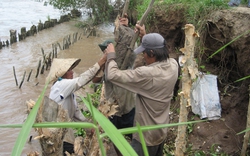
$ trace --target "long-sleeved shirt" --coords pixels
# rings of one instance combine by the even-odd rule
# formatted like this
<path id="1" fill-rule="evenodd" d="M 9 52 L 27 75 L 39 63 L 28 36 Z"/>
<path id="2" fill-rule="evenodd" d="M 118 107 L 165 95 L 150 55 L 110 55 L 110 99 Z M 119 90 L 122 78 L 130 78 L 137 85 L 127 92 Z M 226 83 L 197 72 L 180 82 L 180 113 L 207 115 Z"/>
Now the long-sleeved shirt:
<path id="1" fill-rule="evenodd" d="M 95 65 L 83 73 L 78 77 L 73 79 L 63 79 L 59 81 L 59 79 L 51 88 L 49 98 L 53 100 L 64 108 L 68 113 L 70 120 L 75 121 L 86 121 L 86 119 L 78 108 L 78 103 L 77 105 L 76 99 L 74 95 L 74 92 L 81 88 L 83 86 L 87 84 L 95 75 L 100 68 L 99 64 L 97 62 Z M 68 130 L 72 132 L 67 133 L 65 137 L 64 141 L 71 143 L 74 143 L 74 134 L 72 134 L 73 130 Z"/>
<path id="2" fill-rule="evenodd" d="M 134 124 L 138 122 L 141 126 L 148 125 L 169 124 L 169 116 L 170 104 L 173 94 L 173 90 L 178 77 L 178 65 L 176 61 L 171 58 L 165 61 L 159 62 L 155 62 L 149 65 L 136 68 L 135 70 L 119 70 L 116 63 L 113 59 L 115 58 L 115 53 L 109 53 L 107 57 L 107 61 L 106 65 L 105 70 L 106 79 L 116 85 L 136 93 L 136 99 L 135 106 L 136 110 L 135 115 Z M 164 141 L 167 135 L 167 127 L 162 129 L 152 130 L 143 132 L 145 140 L 147 146 L 153 146 L 158 145 Z M 133 138 L 140 141 L 138 133 L 134 133 Z"/>

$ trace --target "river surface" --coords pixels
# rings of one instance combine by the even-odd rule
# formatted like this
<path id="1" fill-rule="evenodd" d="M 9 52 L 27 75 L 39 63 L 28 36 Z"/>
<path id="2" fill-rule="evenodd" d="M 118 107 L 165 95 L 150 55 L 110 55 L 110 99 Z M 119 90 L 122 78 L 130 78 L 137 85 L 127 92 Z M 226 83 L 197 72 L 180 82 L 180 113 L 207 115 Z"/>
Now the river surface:
<path id="1" fill-rule="evenodd" d="M 42 47 L 46 55 L 52 51 L 52 43 L 58 42 L 62 45 L 63 38 L 77 32 L 83 35 L 83 30 L 75 27 L 75 24 L 86 17 L 79 19 L 57 25 L 54 27 L 39 32 L 35 36 L 27 37 L 24 41 L 17 42 L 8 47 L 3 47 L 0 51 L 0 71 L 1 75 L 0 82 L 0 124 L 19 124 L 24 122 L 27 116 L 26 111 L 26 103 L 29 99 L 36 100 L 44 87 L 45 79 L 49 71 L 46 71 L 35 79 L 36 72 L 39 61 L 43 59 L 41 49 Z M 34 24 L 40 20 L 43 22 L 47 20 L 47 16 L 59 19 L 61 14 L 59 10 L 54 9 L 50 6 L 43 6 L 42 2 L 27 0 L 0 0 L 0 10 L 1 14 L 0 19 L 0 37 L 2 41 L 9 38 L 9 29 L 16 29 L 18 33 L 23 26 L 29 28 Z M 98 46 L 98 44 L 103 42 L 106 39 L 113 37 L 112 31 L 115 29 L 112 24 L 98 26 L 97 31 L 98 37 L 82 35 L 81 39 L 71 45 L 69 49 L 65 50 L 58 50 L 58 58 L 81 58 L 82 60 L 78 66 L 74 70 L 76 76 L 85 71 L 102 57 L 102 53 Z M 0 130 L 0 156 L 9 156 L 19 133 L 20 129 L 6 128 Z M 22 154 L 24 156 L 31 151 L 41 151 L 40 145 L 38 140 L 32 140 L 31 143 L 26 143 L 24 148 Z M 26 76 L 20 90 L 19 85 L 23 78 L 24 72 L 26 72 Z M 13 72 L 13 67 L 15 68 L 18 85 L 17 87 Z M 30 135 L 34 138 L 38 134 L 32 129 Z M 32 69 L 32 73 L 28 82 L 27 80 L 28 74 Z"/>

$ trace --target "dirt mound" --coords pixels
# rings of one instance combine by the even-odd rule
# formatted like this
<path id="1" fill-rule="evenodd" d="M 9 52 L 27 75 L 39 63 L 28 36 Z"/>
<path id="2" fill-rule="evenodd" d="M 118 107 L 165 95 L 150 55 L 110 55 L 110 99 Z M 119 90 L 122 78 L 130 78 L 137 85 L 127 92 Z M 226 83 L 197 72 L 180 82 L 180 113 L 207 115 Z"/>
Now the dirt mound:
<path id="1" fill-rule="evenodd" d="M 246 76 L 250 75 L 250 32 L 250 9 L 245 7 L 236 7 L 228 10 L 215 11 L 206 17 L 204 27 L 200 33 L 200 38 L 198 39 L 199 47 L 196 48 L 196 57 L 200 60 L 199 65 L 204 65 L 205 69 L 199 69 L 205 72 L 210 72 L 210 73 L 218 76 L 218 83 L 222 112 L 222 119 L 196 124 L 192 127 L 192 131 L 188 136 L 188 144 L 192 144 L 192 150 L 197 150 L 206 151 L 217 150 L 230 155 L 239 155 L 242 147 L 243 139 L 244 134 L 240 135 L 236 134 L 246 129 L 247 110 L 249 97 L 248 96 L 248 85 L 250 84 L 250 80 L 248 79 L 236 83 L 235 81 Z M 178 49 L 184 46 L 185 36 L 183 29 L 186 23 L 185 14 L 182 10 L 174 10 L 167 13 L 162 9 L 158 8 L 154 10 L 154 18 L 150 22 L 149 20 L 150 26 L 149 32 L 157 32 L 163 35 L 167 42 L 172 53 L 171 54 L 172 57 L 178 57 Z M 217 54 L 210 58 L 218 49 L 240 36 L 243 35 Z M 190 110 L 189 119 L 193 118 L 199 121 L 199 117 L 195 116 Z M 178 122 L 176 115 L 172 118 L 172 122 Z M 172 140 L 168 139 L 169 142 L 174 142 L 175 137 L 169 136 Z M 175 135 L 176 133 L 172 131 L 167 135 Z M 192 23 L 195 25 L 198 23 Z M 249 33 L 242 35 L 247 32 Z"/>

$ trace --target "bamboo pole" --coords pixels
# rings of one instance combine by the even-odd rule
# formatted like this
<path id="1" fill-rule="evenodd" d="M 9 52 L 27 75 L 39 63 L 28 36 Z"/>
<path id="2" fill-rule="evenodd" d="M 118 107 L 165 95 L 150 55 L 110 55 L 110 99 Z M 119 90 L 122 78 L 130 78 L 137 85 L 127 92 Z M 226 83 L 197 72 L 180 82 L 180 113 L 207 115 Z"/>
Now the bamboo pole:
<path id="1" fill-rule="evenodd" d="M 44 51 L 44 49 L 42 47 L 41 49 L 43 56 L 43 63 L 40 73 L 41 74 L 45 73 L 44 72 L 44 68 L 46 67 L 44 67 L 46 63 L 46 57 Z"/>
<path id="2" fill-rule="evenodd" d="M 79 41 L 82 37 L 82 34 L 84 33 L 80 33 L 78 39 Z"/>
<path id="3" fill-rule="evenodd" d="M 92 37 L 93 35 L 92 36 L 93 28 L 91 28 L 91 30 L 89 34 L 88 33 L 87 38 L 91 35 Z"/>
<path id="4" fill-rule="evenodd" d="M 31 68 L 31 70 L 28 76 L 27 81 L 28 82 L 30 78 L 31 74 L 33 70 Z"/>
<path id="5" fill-rule="evenodd" d="M 77 41 L 78 32 L 74 33 L 76 34 L 72 34 L 74 35 L 73 43 L 76 43 Z"/>
<path id="6" fill-rule="evenodd" d="M 52 55 L 52 61 L 55 57 L 54 51 L 53 50 Z"/>
<path id="7" fill-rule="evenodd" d="M 66 49 L 65 46 L 65 38 L 63 38 L 63 43 L 62 48 L 63 50 Z"/>
<path id="8" fill-rule="evenodd" d="M 55 54 L 54 52 L 55 56 L 53 57 L 57 58 L 57 46 L 55 46 Z"/>
<path id="9" fill-rule="evenodd" d="M 132 51 L 132 49 L 134 49 L 135 44 L 139 35 L 139 31 L 137 31 L 133 37 L 133 38 L 130 44 L 130 47 L 129 47 L 124 60 L 121 67 L 122 70 L 126 69 L 128 65 L 129 59 L 129 57 Z M 138 24 L 142 26 L 144 23 L 148 14 L 153 6 L 154 2 L 154 0 L 151 0 L 150 4 L 148 6 L 147 10 L 146 10 L 141 18 L 141 19 Z"/>
<path id="10" fill-rule="evenodd" d="M 119 25 L 120 27 L 119 20 L 119 15 L 120 17 L 119 13 L 116 18 L 115 23 L 114 36 L 115 40 L 118 40 L 120 32 L 119 31 Z M 125 3 L 125 7 L 124 5 L 123 11 L 121 17 L 124 17 L 127 12 L 128 12 L 128 8 L 129 6 L 130 0 L 126 0 Z"/>
<path id="11" fill-rule="evenodd" d="M 52 59 L 54 58 L 51 58 L 52 54 L 52 52 L 50 52 L 48 58 L 47 59 L 47 63 L 46 70 L 48 70 L 48 69 L 51 65 Z"/>
<path id="12" fill-rule="evenodd" d="M 60 50 L 62 50 L 61 46 L 59 42 L 57 42 L 58 47 L 59 45 Z M 56 46 L 56 45 L 55 44 L 55 46 Z"/>
<path id="13" fill-rule="evenodd" d="M 181 98 L 180 105 L 180 109 L 179 122 L 187 122 L 188 111 L 187 107 L 190 106 L 190 93 L 192 85 L 192 80 L 194 80 L 198 74 L 197 64 L 196 63 L 194 59 L 194 55 L 195 39 L 198 35 L 195 32 L 195 27 L 191 24 L 186 24 L 185 27 L 185 47 L 179 50 L 184 53 L 184 57 L 182 61 L 183 65 L 182 72 L 182 90 L 180 94 Z M 184 152 L 186 151 L 186 137 L 187 139 L 186 133 L 186 129 L 187 125 L 178 126 L 178 128 L 177 137 L 175 143 L 176 148 L 175 155 L 178 156 L 184 156 Z"/>
<path id="14" fill-rule="evenodd" d="M 244 140 L 241 152 L 241 156 L 246 156 L 247 153 L 246 153 L 248 145 L 250 133 L 249 131 L 247 131 L 244 136 Z M 247 120 L 246 129 L 250 127 L 250 84 L 249 87 L 249 102 L 248 109 Z"/>
<path id="15" fill-rule="evenodd" d="M 26 73 L 26 72 L 25 70 L 23 77 L 23 78 L 19 86 L 19 90 L 20 89 L 24 81 Z"/>
<path id="16" fill-rule="evenodd" d="M 43 63 L 40 73 L 41 74 L 43 74 L 44 73 L 45 63 Z"/>
<path id="17" fill-rule="evenodd" d="M 41 48 L 42 53 L 44 61 L 45 61 L 45 55 L 44 50 L 45 49 Z"/>
<path id="18" fill-rule="evenodd" d="M 122 16 L 123 18 L 126 12 L 127 14 L 127 11 L 129 7 L 130 0 L 126 0 L 125 4 L 121 18 Z"/>
<path id="19" fill-rule="evenodd" d="M 18 82 L 16 77 L 15 68 L 13 65 L 13 71 L 16 84 L 16 86 L 18 86 Z"/>
<path id="20" fill-rule="evenodd" d="M 36 75 L 35 78 L 39 77 L 38 76 L 41 64 L 41 60 L 39 60 L 39 62 Z"/>

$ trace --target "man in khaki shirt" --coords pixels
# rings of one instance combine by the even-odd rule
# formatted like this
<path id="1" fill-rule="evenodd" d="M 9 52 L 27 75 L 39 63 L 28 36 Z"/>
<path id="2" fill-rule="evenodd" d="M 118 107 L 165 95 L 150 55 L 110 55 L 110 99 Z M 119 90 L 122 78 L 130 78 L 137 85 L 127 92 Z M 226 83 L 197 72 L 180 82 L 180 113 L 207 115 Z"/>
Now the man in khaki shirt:
<path id="1" fill-rule="evenodd" d="M 93 78 L 92 82 L 94 83 L 98 83 L 102 81 L 105 87 L 105 97 L 107 101 L 107 103 L 115 103 L 119 106 L 116 108 L 117 112 L 109 118 L 109 119 L 117 129 L 127 128 L 129 127 L 133 127 L 134 118 L 135 114 L 135 95 L 134 93 L 123 88 L 119 86 L 113 84 L 109 81 L 106 81 L 104 75 L 103 70 L 99 70 L 101 71 Z M 114 41 L 117 43 L 115 48 L 119 49 L 123 49 L 119 52 L 123 53 L 125 48 L 126 50 L 128 46 L 129 46 L 131 41 L 134 34 L 134 30 L 129 27 L 128 26 L 128 21 L 127 14 L 124 15 L 126 16 L 119 18 L 119 27 L 123 30 L 121 35 L 113 40 L 107 40 L 101 44 L 99 44 L 100 47 L 102 51 L 104 51 L 109 43 L 113 43 Z M 115 145 L 114 147 L 116 151 L 117 155 L 118 156 L 122 156 L 122 155 Z M 122 54 L 117 54 L 118 56 L 116 62 L 119 64 L 120 60 L 122 60 L 120 56 L 120 58 L 118 57 Z M 132 134 L 126 134 L 128 140 L 128 137 L 131 141 L 132 139 Z M 128 67 L 128 68 L 132 68 L 132 62 Z M 135 56 L 135 53 L 131 55 Z"/>
<path id="2" fill-rule="evenodd" d="M 134 124 L 138 123 L 142 126 L 148 125 L 152 125 L 165 124 L 169 123 L 169 114 L 170 104 L 173 94 L 173 90 L 178 77 L 178 65 L 175 59 L 169 58 L 165 40 L 160 34 L 154 33 L 147 34 L 145 35 L 141 33 L 142 41 L 141 46 L 134 50 L 135 53 L 138 54 L 142 52 L 147 65 L 145 66 L 139 67 L 133 70 L 119 70 L 115 61 L 114 62 L 115 57 L 116 59 L 114 45 L 110 43 L 105 51 L 107 54 L 107 61 L 105 67 L 105 72 L 106 80 L 116 85 L 136 93 L 136 100 L 135 105 L 136 111 L 135 115 Z M 161 128 L 163 129 L 152 130 L 143 132 L 148 151 L 150 156 L 156 156 L 163 155 L 163 146 L 165 139 L 167 135 L 167 128 Z M 144 156 L 143 151 L 141 146 L 140 139 L 138 133 L 133 134 L 132 146 L 135 150 L 139 156 Z"/>

